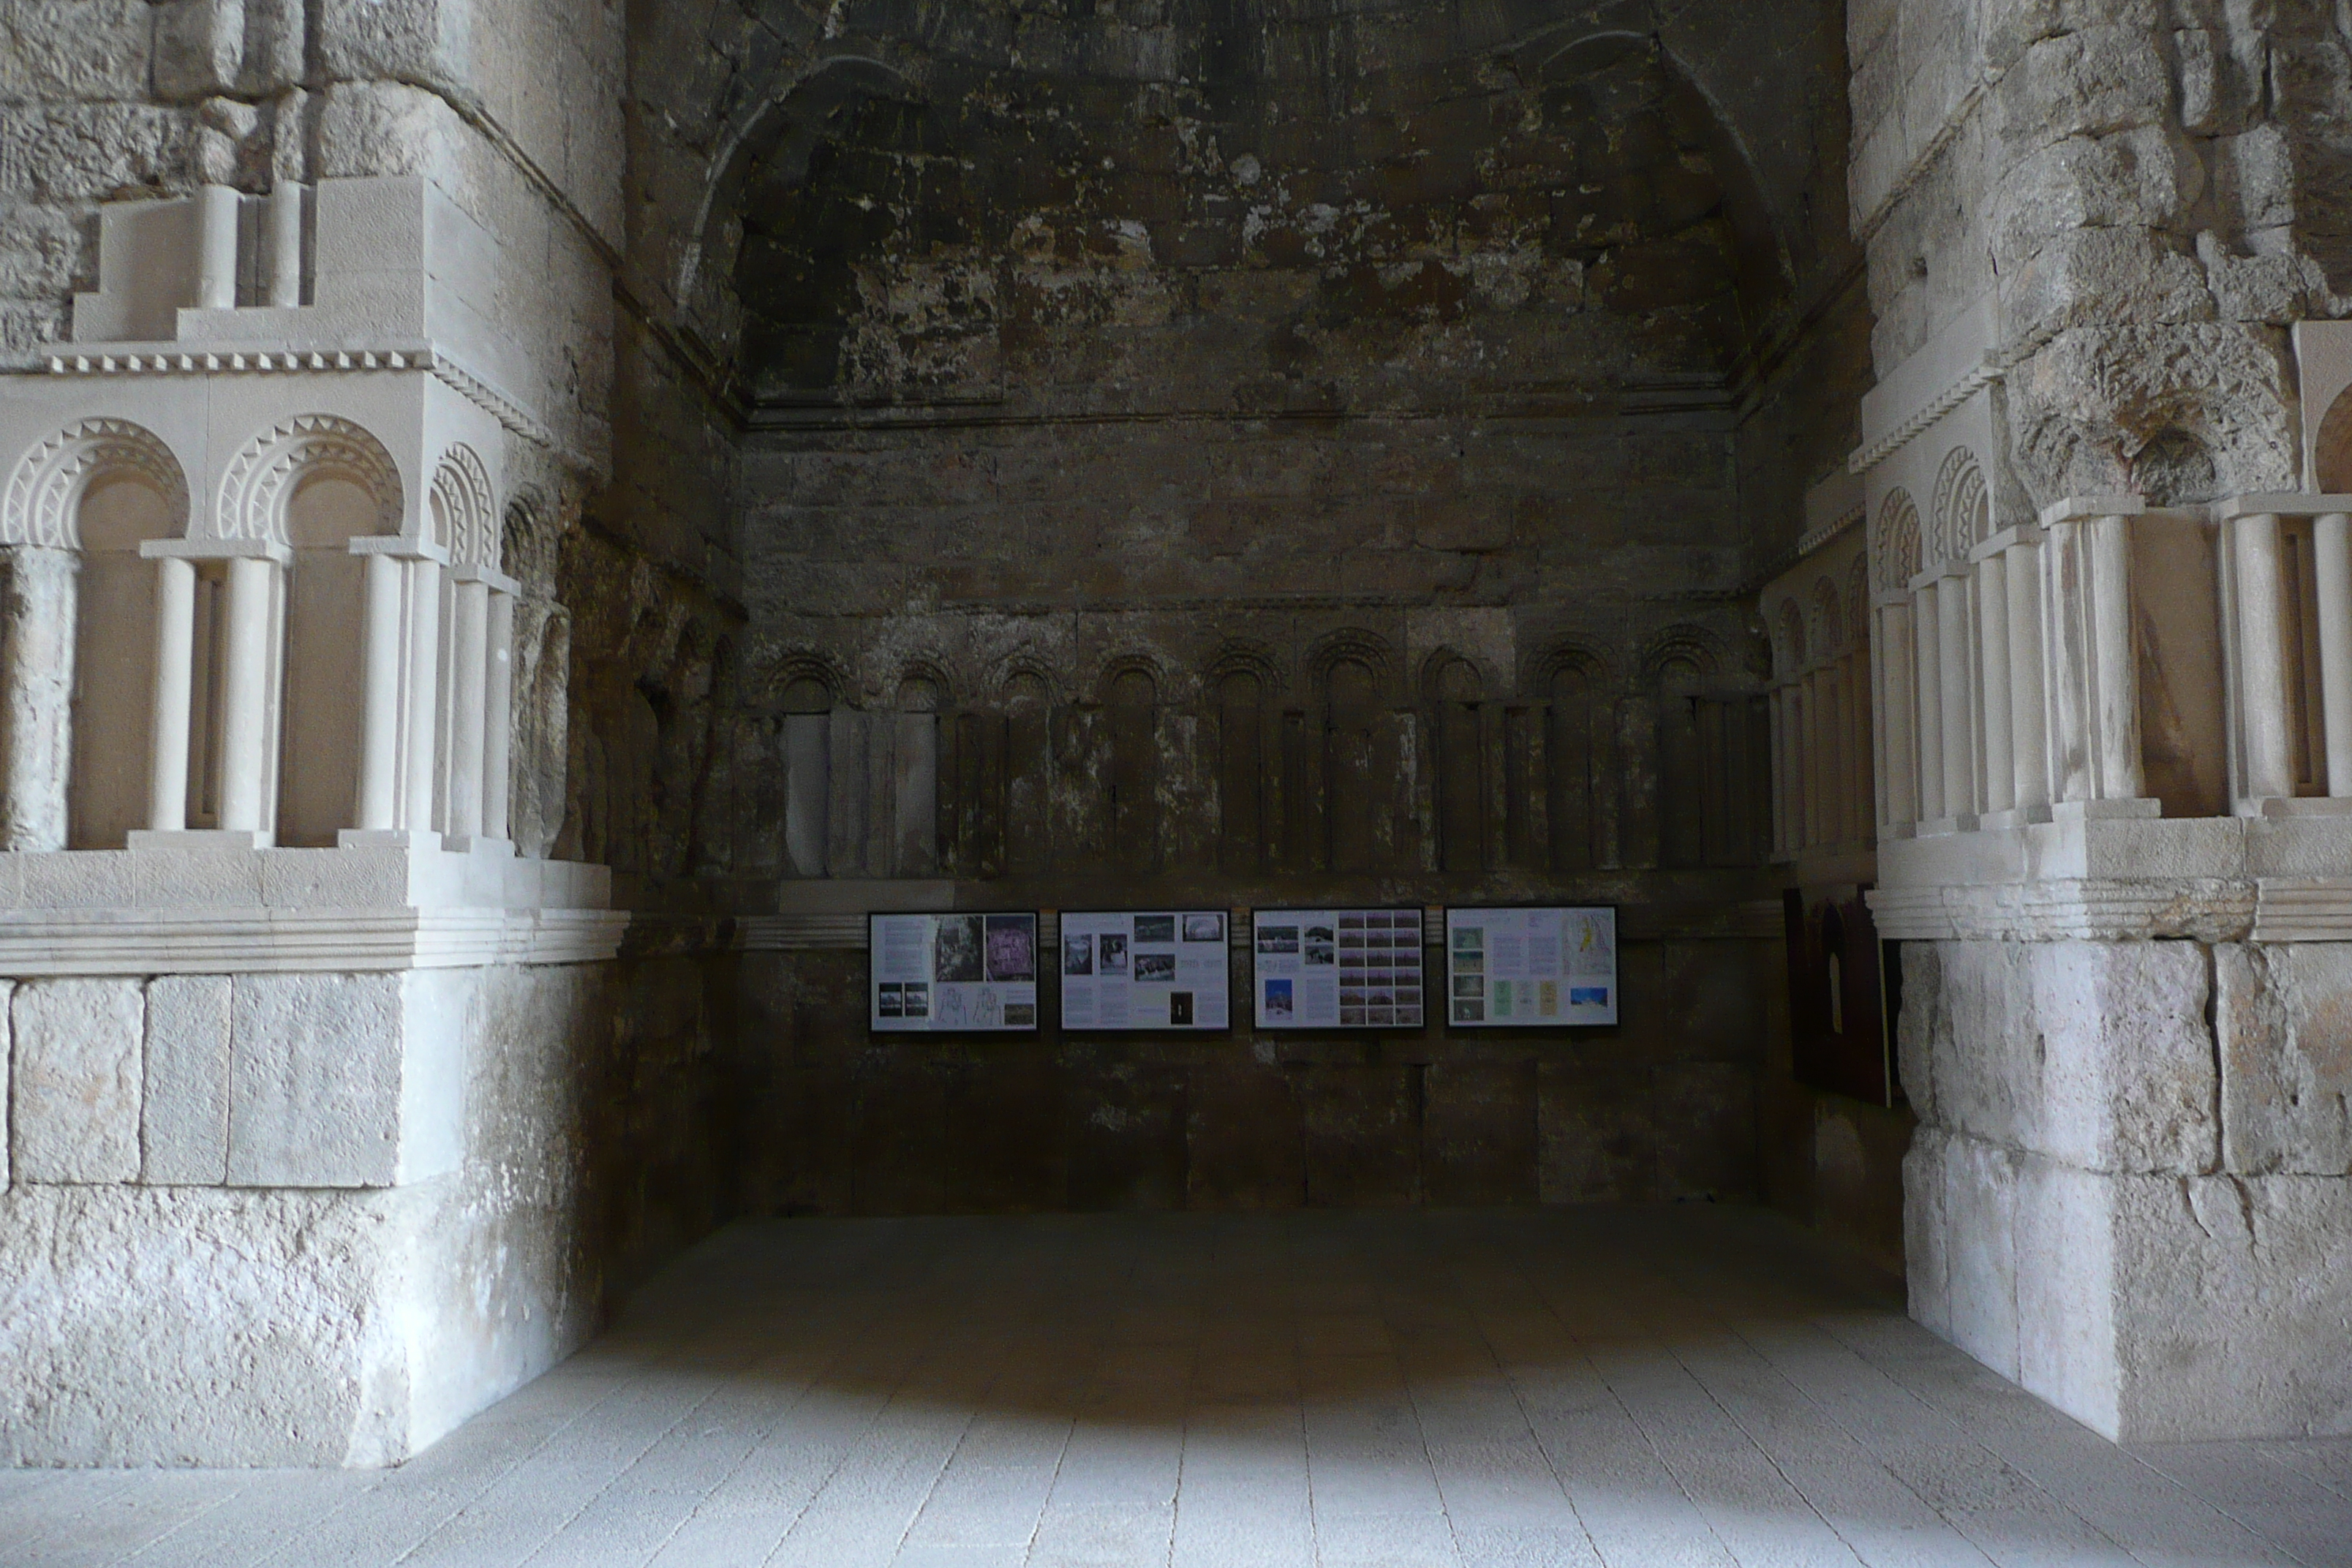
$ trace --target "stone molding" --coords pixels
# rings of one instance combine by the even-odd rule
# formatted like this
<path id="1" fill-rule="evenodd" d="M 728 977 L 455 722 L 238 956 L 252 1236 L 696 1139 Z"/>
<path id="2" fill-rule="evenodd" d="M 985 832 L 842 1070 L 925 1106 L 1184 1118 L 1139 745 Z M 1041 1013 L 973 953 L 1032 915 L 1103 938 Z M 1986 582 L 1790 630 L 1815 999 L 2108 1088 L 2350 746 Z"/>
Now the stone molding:
<path id="1" fill-rule="evenodd" d="M 18 910 L 0 911 L 0 975 L 11 978 L 87 975 L 387 971 L 605 963 L 616 956 L 630 921 L 628 911 L 582 910 L 449 909 L 299 910 L 184 908 Z"/>
<path id="2" fill-rule="evenodd" d="M 0 544 L 79 549 L 78 519 L 72 509 L 87 481 L 101 471 L 125 468 L 147 477 L 173 512 L 184 514 L 188 507 L 188 486 L 177 458 L 153 433 L 128 419 L 103 416 L 80 420 L 47 439 L 20 460 L 11 477 L 0 511 Z"/>

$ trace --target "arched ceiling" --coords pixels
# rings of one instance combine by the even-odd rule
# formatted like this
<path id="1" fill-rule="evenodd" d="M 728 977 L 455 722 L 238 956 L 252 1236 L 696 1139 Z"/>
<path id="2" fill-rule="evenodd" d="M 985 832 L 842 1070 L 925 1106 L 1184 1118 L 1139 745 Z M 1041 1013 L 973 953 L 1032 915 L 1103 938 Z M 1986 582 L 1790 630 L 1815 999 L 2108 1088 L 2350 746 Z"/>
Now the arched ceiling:
<path id="1" fill-rule="evenodd" d="M 1500 47 L 1446 54 L 1445 6 L 1266 0 L 1144 0 L 1105 5 L 1005 0 L 967 5 L 878 7 L 829 42 L 835 57 L 754 114 L 718 199 L 706 261 L 732 280 L 738 386 L 755 405 L 1008 404 L 1036 411 L 1579 407 L 1632 396 L 1722 396 L 1758 341 L 1788 320 L 1788 261 L 1739 148 L 1656 31 L 1593 30 L 1594 17 L 1552 19 Z"/>

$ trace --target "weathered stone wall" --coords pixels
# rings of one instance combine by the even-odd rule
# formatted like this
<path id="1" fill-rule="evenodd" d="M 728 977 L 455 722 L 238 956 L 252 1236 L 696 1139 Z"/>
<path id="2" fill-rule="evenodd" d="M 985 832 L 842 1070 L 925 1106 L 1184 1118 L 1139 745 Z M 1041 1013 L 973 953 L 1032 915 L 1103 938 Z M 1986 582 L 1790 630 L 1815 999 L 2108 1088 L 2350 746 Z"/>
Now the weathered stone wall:
<path id="1" fill-rule="evenodd" d="M 632 28 L 628 295 L 644 325 L 622 334 L 620 473 L 576 569 L 608 608 L 583 668 L 607 670 L 574 747 L 575 842 L 659 883 L 680 931 L 720 905 L 765 910 L 805 879 L 950 879 L 966 905 L 1562 896 L 1618 901 L 1674 950 L 1710 1005 L 1663 994 L 1617 1038 L 1493 1049 L 1431 1033 L 1384 1046 L 1139 1047 L 1055 1039 L 963 1060 L 930 1046 L 872 1046 L 829 958 L 746 959 L 740 1063 L 803 1128 L 922 1127 L 958 1073 L 988 1095 L 1004 1170 L 891 1133 L 908 1173 L 893 1187 L 873 1144 L 830 1133 L 791 1152 L 779 1202 L 832 1211 L 984 1204 L 1384 1201 L 1473 1190 L 1406 1172 L 1491 1160 L 1475 1190 L 1526 1196 L 1755 1191 L 1759 1011 L 1779 981 L 1724 908 L 1762 896 L 1759 647 L 1738 590 L 1799 531 L 1801 491 L 1849 450 L 1866 333 L 1841 196 L 1845 135 L 1836 7 L 1507 5 L 1455 14 L 1172 5 L 1086 16 L 1014 3 L 945 7 L 643 5 Z M 1093 1092 L 1139 1109 L 1086 1122 Z"/>
<path id="2" fill-rule="evenodd" d="M 1906 1164 L 1914 1314 L 1982 1361 L 2105 1430 L 2161 1436 L 2339 1432 L 2352 1406 L 2352 1373 L 2317 1348 L 2341 1342 L 2352 1179 L 2345 1107 L 2352 1079 L 2342 1031 L 2348 960 L 2343 945 L 2170 942 L 1912 944 L 1901 1037 L 1906 1079 L 1924 1122 Z"/>

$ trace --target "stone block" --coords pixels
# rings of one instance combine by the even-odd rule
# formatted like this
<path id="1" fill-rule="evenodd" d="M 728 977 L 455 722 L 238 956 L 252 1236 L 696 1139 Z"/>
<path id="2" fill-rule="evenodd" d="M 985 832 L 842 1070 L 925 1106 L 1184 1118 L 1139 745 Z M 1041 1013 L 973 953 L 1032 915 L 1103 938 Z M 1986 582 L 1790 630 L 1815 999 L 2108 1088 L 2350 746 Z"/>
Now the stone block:
<path id="1" fill-rule="evenodd" d="M 133 1182 L 138 1178 L 143 997 L 141 983 L 133 978 L 31 980 L 17 986 L 9 1005 L 14 1061 L 10 1120 L 15 1176 L 26 1183 L 92 1184 Z"/>
<path id="2" fill-rule="evenodd" d="M 2185 1174 L 2210 1171 L 2219 1153 L 2212 1112 L 2218 1086 L 2206 1008 L 2210 992 L 2205 949 L 2190 942 L 2033 943 L 2030 1005 L 2040 1066 L 2040 1123 L 2026 1146 L 2088 1170 Z"/>
<path id="3" fill-rule="evenodd" d="M 2114 1436 L 2117 1428 L 2119 1390 L 2116 1327 L 2117 1300 L 2110 1203 L 2116 1179 L 2085 1172 L 2055 1161 L 2029 1157 L 2020 1163 L 2013 1208 L 2018 1380 L 2023 1386 L 2094 1427 Z"/>
<path id="4" fill-rule="evenodd" d="M 0 979 L 0 1194 L 5 1194 L 12 1183 L 11 1138 L 9 1121 L 11 1060 L 13 1054 L 11 1022 L 11 1004 L 16 987 L 15 981 Z"/>
<path id="5" fill-rule="evenodd" d="M 402 976 L 397 974 L 292 974 L 238 975 L 233 986 L 231 1094 L 227 1179 L 235 1185 L 313 1187 L 389 1185 L 398 1179 L 402 1103 Z"/>
<path id="6" fill-rule="evenodd" d="M 2215 948 L 2216 1028 L 2220 1058 L 2223 1170 L 2239 1173 L 2286 1173 L 2341 1176 L 2352 1173 L 2352 943 L 2222 944 Z"/>
<path id="7" fill-rule="evenodd" d="M 1654 1201 L 1658 1194 L 1658 1160 L 1655 1099 L 1652 1068 L 1639 1064 L 1608 1063 L 1589 1066 L 1546 1060 L 1538 1068 L 1539 1190 L 1542 1202 L 1552 1204 L 1611 1201 Z"/>
<path id="8" fill-rule="evenodd" d="M 142 1180 L 151 1184 L 219 1184 L 227 1179 L 232 982 L 228 976 L 161 976 L 147 983 L 142 1129 Z"/>
<path id="9" fill-rule="evenodd" d="M 253 907 L 261 904 L 261 854 L 250 850 L 155 847 L 131 850 L 134 903 L 148 908 L 205 906 Z"/>
<path id="10" fill-rule="evenodd" d="M 1948 1338 L 1960 1348 L 2013 1382 L 2019 1374 L 2019 1349 L 2013 1209 L 2019 1156 L 2011 1150 L 1970 1138 L 1955 1138 L 1947 1146 L 1942 1164 L 1945 1253 L 1949 1310 Z"/>
<path id="11" fill-rule="evenodd" d="M 1949 1340 L 1951 1336 L 1948 1260 L 1947 1255 L 1948 1226 L 1945 1220 L 1946 1160 L 1949 1140 L 1939 1129 L 1925 1125 L 1918 1130 L 1903 1162 L 1906 1272 L 1910 1316 L 1932 1331 Z"/>

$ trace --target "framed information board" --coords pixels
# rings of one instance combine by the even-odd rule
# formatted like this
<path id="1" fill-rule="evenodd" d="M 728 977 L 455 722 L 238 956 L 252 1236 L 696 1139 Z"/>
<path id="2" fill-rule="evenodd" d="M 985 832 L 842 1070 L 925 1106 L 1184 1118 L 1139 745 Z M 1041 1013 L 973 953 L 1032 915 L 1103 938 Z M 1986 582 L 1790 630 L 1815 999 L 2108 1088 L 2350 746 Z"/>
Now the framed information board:
<path id="1" fill-rule="evenodd" d="M 1265 910 L 1253 911 L 1253 1006 L 1259 1029 L 1420 1029 L 1424 1020 L 1423 913 L 1418 908 Z"/>
<path id="2" fill-rule="evenodd" d="M 1223 1031 L 1229 1028 L 1231 965 L 1226 913 L 1222 910 L 1174 910 L 1145 911 L 1064 911 L 1060 917 L 1061 1023 L 1065 1029 L 1121 1031 Z"/>
<path id="3" fill-rule="evenodd" d="M 1618 946 L 1614 907 L 1449 907 L 1444 955 L 1446 1017 L 1452 1026 L 1470 1028 L 1531 1028 L 1613 1026 L 1619 1021 Z"/>
<path id="4" fill-rule="evenodd" d="M 956 1033 L 1032 1034 L 1039 1029 L 1038 913 L 1032 911 L 929 913 L 869 913 L 868 976 L 869 1027 L 875 1033 Z"/>

